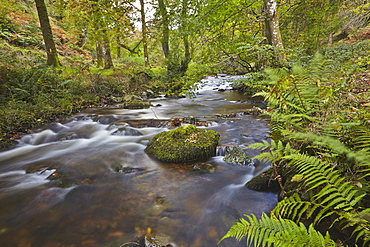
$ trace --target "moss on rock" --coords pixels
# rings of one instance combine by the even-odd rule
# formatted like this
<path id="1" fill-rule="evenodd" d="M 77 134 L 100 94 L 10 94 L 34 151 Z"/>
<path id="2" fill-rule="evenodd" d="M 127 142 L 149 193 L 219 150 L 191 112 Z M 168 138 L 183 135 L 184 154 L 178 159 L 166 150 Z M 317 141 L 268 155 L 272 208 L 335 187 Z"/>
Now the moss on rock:
<path id="1" fill-rule="evenodd" d="M 273 178 L 273 169 L 271 168 L 253 178 L 248 182 L 247 182 L 245 186 L 250 189 L 263 192 L 272 192 L 276 193 L 280 191 L 280 187 L 278 182 L 274 179 Z"/>
<path id="2" fill-rule="evenodd" d="M 242 150 L 242 148 L 235 146 L 231 147 L 228 147 L 226 148 L 225 157 L 222 159 L 226 162 L 231 163 L 237 165 L 245 166 L 252 165 L 253 163 L 252 159 Z"/>
<path id="3" fill-rule="evenodd" d="M 220 136 L 218 132 L 211 130 L 201 129 L 189 124 L 183 124 L 183 125 L 173 130 L 165 132 L 162 132 L 153 137 L 146 148 L 145 151 L 160 160 L 166 162 L 180 163 L 198 160 L 204 160 L 214 155 L 220 138 Z"/>
<path id="4" fill-rule="evenodd" d="M 148 102 L 137 100 L 129 100 L 131 101 L 126 101 L 124 104 L 123 108 L 126 109 L 145 109 L 150 107 L 151 106 L 150 102 Z"/>

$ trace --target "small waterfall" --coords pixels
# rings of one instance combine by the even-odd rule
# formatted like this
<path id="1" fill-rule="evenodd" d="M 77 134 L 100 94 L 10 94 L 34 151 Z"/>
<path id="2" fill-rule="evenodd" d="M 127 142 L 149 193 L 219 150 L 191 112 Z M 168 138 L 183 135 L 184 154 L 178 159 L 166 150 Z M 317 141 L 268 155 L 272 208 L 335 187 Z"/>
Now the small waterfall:
<path id="1" fill-rule="evenodd" d="M 224 156 L 226 152 L 227 146 L 217 146 L 216 149 L 216 156 Z"/>

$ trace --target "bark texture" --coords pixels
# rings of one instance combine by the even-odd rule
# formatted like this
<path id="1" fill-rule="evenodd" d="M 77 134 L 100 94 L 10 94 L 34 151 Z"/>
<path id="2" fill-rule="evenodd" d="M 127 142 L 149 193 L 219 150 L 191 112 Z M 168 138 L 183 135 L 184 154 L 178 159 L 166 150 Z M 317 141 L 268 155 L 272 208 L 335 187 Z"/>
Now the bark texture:
<path id="1" fill-rule="evenodd" d="M 275 47 L 279 48 L 279 50 L 277 55 L 277 59 L 280 60 L 285 60 L 285 54 L 283 50 L 284 49 L 280 31 L 278 14 L 277 7 L 277 1 L 275 0 L 264 0 L 265 15 L 265 19 L 266 37 L 270 44 Z"/>
<path id="2" fill-rule="evenodd" d="M 111 51 L 110 43 L 108 37 L 106 33 L 106 31 L 103 31 L 104 36 L 103 37 L 103 45 L 104 63 L 104 69 L 109 69 L 113 67 L 113 62 L 112 58 Z"/>
<path id="3" fill-rule="evenodd" d="M 35 0 L 37 10 L 41 28 L 46 50 L 47 56 L 47 64 L 48 66 L 59 67 L 61 66 L 54 41 L 52 32 L 48 15 L 47 9 L 44 0 Z"/>
<path id="4" fill-rule="evenodd" d="M 144 0 L 140 0 L 140 7 L 141 19 L 142 33 L 142 37 L 144 56 L 145 66 L 148 67 L 149 65 L 149 57 L 147 41 L 147 33 L 146 22 L 145 9 L 145 5 Z"/>
<path id="5" fill-rule="evenodd" d="M 91 0 L 94 3 L 90 4 L 93 9 L 93 17 L 94 25 L 96 33 L 95 32 L 96 38 L 96 49 L 97 67 L 103 67 L 104 65 L 104 69 L 108 69 L 113 67 L 113 61 L 112 59 L 110 43 L 107 32 L 107 27 L 105 23 L 102 20 L 103 15 L 98 4 L 99 0 Z"/>
<path id="6" fill-rule="evenodd" d="M 162 38 L 161 40 L 162 48 L 165 58 L 168 59 L 169 57 L 169 22 L 168 13 L 165 5 L 164 0 L 158 0 L 158 4 L 159 10 L 162 20 L 161 26 L 162 28 Z"/>

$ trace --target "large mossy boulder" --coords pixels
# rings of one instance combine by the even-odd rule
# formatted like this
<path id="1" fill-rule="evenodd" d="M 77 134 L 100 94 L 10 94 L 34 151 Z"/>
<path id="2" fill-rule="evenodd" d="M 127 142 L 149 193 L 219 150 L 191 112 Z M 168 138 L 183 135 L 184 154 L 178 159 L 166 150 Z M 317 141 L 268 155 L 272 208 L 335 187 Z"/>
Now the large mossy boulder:
<path id="1" fill-rule="evenodd" d="M 218 132 L 211 130 L 201 129 L 197 128 L 193 125 L 187 124 L 183 124 L 183 125 L 173 130 L 159 133 L 160 134 L 155 135 L 146 148 L 145 151 L 161 161 L 167 162 L 180 163 L 199 160 L 205 160 L 214 155 L 220 138 L 220 136 Z"/>

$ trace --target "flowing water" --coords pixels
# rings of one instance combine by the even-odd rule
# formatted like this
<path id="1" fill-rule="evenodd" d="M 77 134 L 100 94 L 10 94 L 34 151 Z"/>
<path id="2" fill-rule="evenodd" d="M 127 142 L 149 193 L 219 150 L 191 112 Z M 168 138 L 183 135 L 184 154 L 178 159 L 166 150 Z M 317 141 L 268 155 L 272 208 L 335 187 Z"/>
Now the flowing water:
<path id="1" fill-rule="evenodd" d="M 165 164 L 150 157 L 143 151 L 154 134 L 168 130 L 170 120 L 176 118 L 194 119 L 203 124 L 202 128 L 217 130 L 221 134 L 220 146 L 236 145 L 243 146 L 267 139 L 268 123 L 266 119 L 242 113 L 254 107 L 264 107 L 264 103 L 231 90 L 228 80 L 235 77 L 206 77 L 203 87 L 195 98 L 168 99 L 164 98 L 151 99 L 152 107 L 148 109 L 133 110 L 123 109 L 119 106 L 88 110 L 71 117 L 70 122 L 51 124 L 36 133 L 24 136 L 13 149 L 0 152 L 0 246 L 39 247 L 76 246 L 136 246 L 139 238 L 147 233 L 147 246 L 156 242 L 173 246 L 217 246 L 217 242 L 241 216 L 253 213 L 259 215 L 272 209 L 278 200 L 276 194 L 259 192 L 247 189 L 244 184 L 257 174 L 266 169 L 268 165 L 257 161 L 251 166 L 239 166 L 224 162 L 222 148 L 209 161 L 184 164 Z M 245 246 L 245 241 L 238 242 L 230 237 L 218 246 Z M 253 150 L 245 150 L 251 157 L 258 153 Z"/>

